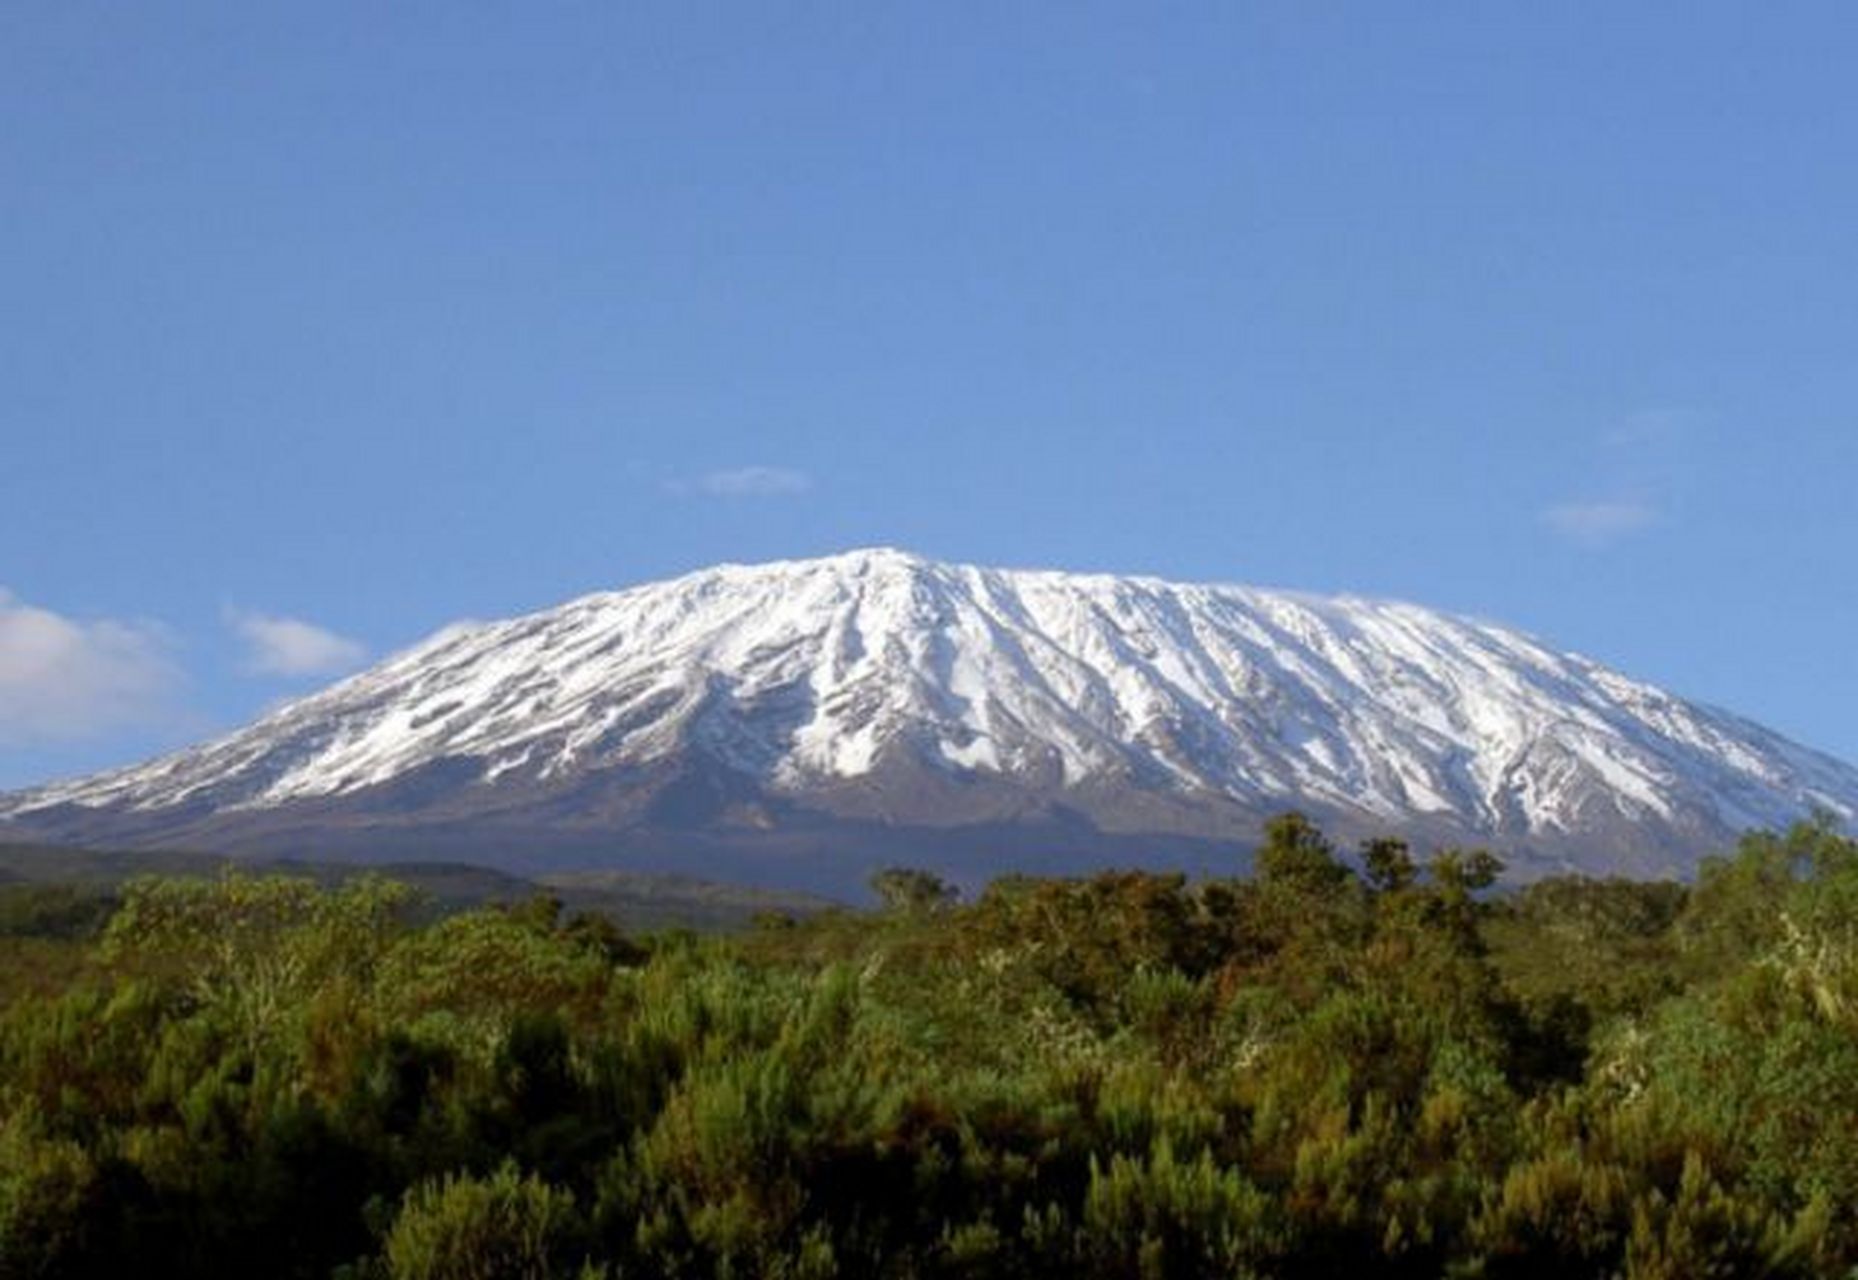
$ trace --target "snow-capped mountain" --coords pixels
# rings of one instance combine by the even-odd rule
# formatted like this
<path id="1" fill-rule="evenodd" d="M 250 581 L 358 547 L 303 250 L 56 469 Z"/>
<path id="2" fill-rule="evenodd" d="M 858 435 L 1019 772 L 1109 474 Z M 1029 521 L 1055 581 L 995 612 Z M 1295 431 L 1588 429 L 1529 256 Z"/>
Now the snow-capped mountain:
<path id="1" fill-rule="evenodd" d="M 1299 806 L 1344 838 L 1379 831 L 1496 845 L 1524 873 L 1560 866 L 1680 873 L 1748 827 L 1783 825 L 1815 807 L 1858 815 L 1858 770 L 1732 715 L 1697 705 L 1511 630 L 1406 604 L 1123 577 L 972 568 L 876 549 L 811 561 L 719 567 L 506 621 L 461 625 L 223 739 L 131 769 L 0 797 L 0 831 L 115 844 L 299 851 L 495 850 L 505 860 L 724 860 L 738 874 L 838 858 L 851 877 L 898 854 L 1009 866 L 1211 853 L 1246 844 L 1264 816 Z"/>

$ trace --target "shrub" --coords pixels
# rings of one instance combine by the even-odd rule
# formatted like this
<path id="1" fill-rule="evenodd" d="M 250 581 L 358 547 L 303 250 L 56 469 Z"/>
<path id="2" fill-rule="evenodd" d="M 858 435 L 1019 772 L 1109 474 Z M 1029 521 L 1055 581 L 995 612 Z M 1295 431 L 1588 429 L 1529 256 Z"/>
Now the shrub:
<path id="1" fill-rule="evenodd" d="M 393 1280 L 541 1280 L 575 1273 L 573 1258 L 578 1235 L 574 1196 L 533 1176 L 521 1177 L 513 1164 L 505 1164 L 487 1178 L 453 1174 L 409 1191 L 387 1238 L 383 1255 Z"/>

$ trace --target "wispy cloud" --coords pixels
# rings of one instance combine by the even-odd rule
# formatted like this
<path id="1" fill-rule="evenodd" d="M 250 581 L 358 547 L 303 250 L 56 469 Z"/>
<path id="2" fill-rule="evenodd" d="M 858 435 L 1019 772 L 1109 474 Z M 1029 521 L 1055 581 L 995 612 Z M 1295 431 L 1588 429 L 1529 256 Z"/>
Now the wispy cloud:
<path id="1" fill-rule="evenodd" d="M 165 629 L 154 623 L 106 619 L 83 622 L 25 603 L 0 587 L 0 745 L 15 747 L 92 738 L 128 729 L 171 724 L 182 716 L 177 697 L 182 678 L 171 657 L 172 642 Z"/>
<path id="2" fill-rule="evenodd" d="M 1697 435 L 1709 425 L 1706 416 L 1689 408 L 1661 407 L 1630 413 L 1599 433 L 1583 466 L 1585 492 L 1548 506 L 1539 513 L 1544 525 L 1569 543 L 1592 551 L 1611 547 L 1651 527 L 1676 518 L 1688 487 Z"/>
<path id="3" fill-rule="evenodd" d="M 1602 501 L 1568 503 L 1552 506 L 1543 512 L 1543 519 L 1557 534 L 1578 545 L 1593 549 L 1604 548 L 1655 523 L 1660 513 L 1648 503 L 1631 500 L 1606 500 Z"/>
<path id="4" fill-rule="evenodd" d="M 689 480 L 673 481 L 666 488 L 675 493 L 693 493 L 714 498 L 745 498 L 791 496 L 802 494 L 813 489 L 813 478 L 805 471 L 783 466 L 750 465 L 711 471 Z"/>
<path id="5" fill-rule="evenodd" d="M 301 619 L 230 609 L 226 610 L 226 622 L 246 644 L 246 668 L 256 674 L 291 677 L 338 674 L 358 666 L 367 656 L 367 649 L 358 642 Z"/>

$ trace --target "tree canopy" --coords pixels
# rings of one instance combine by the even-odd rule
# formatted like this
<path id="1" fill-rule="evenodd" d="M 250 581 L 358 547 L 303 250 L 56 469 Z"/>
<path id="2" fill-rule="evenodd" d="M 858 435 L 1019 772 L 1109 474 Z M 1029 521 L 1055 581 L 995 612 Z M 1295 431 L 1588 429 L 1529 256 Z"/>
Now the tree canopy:
<path id="1" fill-rule="evenodd" d="M 1371 840 L 1347 858 L 1305 817 L 1273 822 L 1249 879 L 1111 872 L 1084 879 L 1003 878 L 964 904 L 927 872 L 887 871 L 874 883 L 886 909 L 772 922 L 740 935 L 634 937 L 545 900 L 430 919 L 385 880 L 327 889 L 280 877 L 144 880 L 110 895 L 0 885 L 0 1277 L 157 1274 L 384 1277 L 602 1276 L 791 1277 L 1843 1276 L 1858 1266 L 1858 847 L 1827 820 L 1751 835 L 1689 885 L 1563 878 L 1501 893 L 1490 854 Z"/>

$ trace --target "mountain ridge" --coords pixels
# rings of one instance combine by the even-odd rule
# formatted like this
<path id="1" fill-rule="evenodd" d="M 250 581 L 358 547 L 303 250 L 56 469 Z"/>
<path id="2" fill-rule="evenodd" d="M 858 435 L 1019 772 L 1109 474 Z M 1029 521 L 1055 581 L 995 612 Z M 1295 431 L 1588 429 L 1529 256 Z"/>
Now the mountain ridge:
<path id="1" fill-rule="evenodd" d="M 975 567 L 879 547 L 820 559 L 719 566 L 494 622 L 462 623 L 215 741 L 131 768 L 0 797 L 0 826 L 54 837 L 272 850 L 288 831 L 364 846 L 369 830 L 389 843 L 447 829 L 579 849 L 596 860 L 676 856 L 675 847 L 779 851 L 804 846 L 820 859 L 848 856 L 850 835 L 932 854 L 934 833 L 998 831 L 1001 869 L 1012 869 L 1015 843 L 1075 847 L 1080 859 L 1118 856 L 1147 839 L 1241 848 L 1269 813 L 1302 807 L 1349 836 L 1387 829 L 1434 842 L 1492 842 L 1538 872 L 1562 867 L 1680 874 L 1746 827 L 1780 825 L 1814 808 L 1858 815 L 1858 770 L 1732 714 L 1683 699 L 1510 628 L 1394 601 L 1128 576 Z"/>

